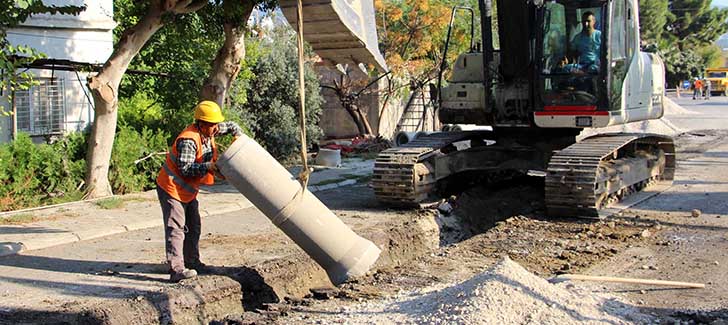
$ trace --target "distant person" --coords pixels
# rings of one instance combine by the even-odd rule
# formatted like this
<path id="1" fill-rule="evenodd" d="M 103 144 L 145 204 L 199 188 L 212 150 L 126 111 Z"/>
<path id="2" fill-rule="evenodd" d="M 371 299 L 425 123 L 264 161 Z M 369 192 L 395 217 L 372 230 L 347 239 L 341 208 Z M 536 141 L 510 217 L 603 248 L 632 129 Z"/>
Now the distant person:
<path id="1" fill-rule="evenodd" d="M 175 140 L 157 177 L 157 192 L 162 211 L 165 233 L 165 243 L 166 257 L 172 282 L 195 277 L 199 273 L 206 272 L 207 266 L 200 261 L 199 244 L 201 229 L 201 222 L 197 197 L 200 185 L 213 185 L 215 176 L 221 177 L 215 164 L 218 154 L 215 139 L 217 135 L 232 134 L 236 138 L 243 134 L 242 130 L 235 122 L 225 122 L 220 107 L 214 101 L 202 101 L 195 108 L 194 117 L 195 121 L 184 129 Z"/>
<path id="2" fill-rule="evenodd" d="M 704 98 L 705 100 L 709 100 L 711 95 L 712 87 L 711 81 L 708 79 L 704 79 Z"/>
<path id="3" fill-rule="evenodd" d="M 595 29 L 596 23 L 596 18 L 593 12 L 587 11 L 582 14 L 582 21 L 581 19 L 582 28 L 581 32 L 576 35 L 571 42 L 573 49 L 578 56 L 577 62 L 584 72 L 595 73 L 599 70 L 601 47 L 601 31 Z"/>
<path id="4" fill-rule="evenodd" d="M 694 77 L 693 88 L 693 100 L 697 100 L 696 99 L 701 97 L 702 95 L 702 89 L 703 85 L 701 80 L 700 79 L 696 77 L 695 79 Z"/>

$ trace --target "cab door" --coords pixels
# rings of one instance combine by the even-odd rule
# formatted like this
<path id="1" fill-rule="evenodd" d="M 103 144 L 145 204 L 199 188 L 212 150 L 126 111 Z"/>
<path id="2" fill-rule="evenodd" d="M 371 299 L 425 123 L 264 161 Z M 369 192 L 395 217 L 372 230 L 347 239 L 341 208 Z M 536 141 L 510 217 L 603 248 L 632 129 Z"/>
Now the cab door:
<path id="1" fill-rule="evenodd" d="M 609 46 L 609 59 L 608 76 L 609 82 L 608 91 L 609 105 L 610 111 L 615 111 L 624 113 L 627 105 L 625 101 L 626 93 L 623 92 L 628 88 L 626 84 L 626 79 L 629 63 L 627 53 L 626 36 L 626 15 L 625 0 L 614 0 L 610 2 Z"/>

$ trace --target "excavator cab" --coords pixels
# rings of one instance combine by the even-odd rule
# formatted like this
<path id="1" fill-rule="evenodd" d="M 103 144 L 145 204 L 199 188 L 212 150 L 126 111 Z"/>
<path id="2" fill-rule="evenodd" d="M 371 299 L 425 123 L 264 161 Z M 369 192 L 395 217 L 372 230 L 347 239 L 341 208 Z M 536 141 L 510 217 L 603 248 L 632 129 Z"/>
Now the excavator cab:
<path id="1" fill-rule="evenodd" d="M 536 65 L 534 83 L 535 106 L 534 121 L 537 126 L 544 128 L 586 128 L 603 127 L 660 118 L 663 113 L 664 83 L 664 65 L 659 56 L 639 51 L 638 5 L 636 0 L 550 0 L 542 3 L 537 10 L 537 30 L 535 51 Z"/>
<path id="2" fill-rule="evenodd" d="M 542 24 L 541 24 L 537 60 L 539 65 L 537 83 L 542 102 L 545 107 L 562 106 L 606 106 L 606 85 L 607 69 L 604 65 L 607 61 L 607 36 L 606 1 L 587 1 L 575 0 L 573 1 L 547 1 L 541 10 Z"/>

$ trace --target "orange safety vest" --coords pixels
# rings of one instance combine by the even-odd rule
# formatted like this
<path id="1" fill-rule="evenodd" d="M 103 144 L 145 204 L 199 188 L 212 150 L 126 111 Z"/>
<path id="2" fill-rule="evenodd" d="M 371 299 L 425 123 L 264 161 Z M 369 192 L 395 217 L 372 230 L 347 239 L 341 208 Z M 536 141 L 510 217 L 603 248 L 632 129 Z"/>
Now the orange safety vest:
<path id="1" fill-rule="evenodd" d="M 196 198 L 200 185 L 210 185 L 214 184 L 214 176 L 210 170 L 206 175 L 199 177 L 185 177 L 180 173 L 178 165 L 179 154 L 177 148 L 177 144 L 180 139 L 191 139 L 195 142 L 197 149 L 195 163 L 204 163 L 202 151 L 202 137 L 196 125 L 192 124 L 180 133 L 167 154 L 165 163 L 161 169 L 156 181 L 159 187 L 172 197 L 184 203 L 188 203 Z M 217 160 L 217 149 L 214 137 L 211 140 L 213 155 L 212 159 L 213 163 Z"/>

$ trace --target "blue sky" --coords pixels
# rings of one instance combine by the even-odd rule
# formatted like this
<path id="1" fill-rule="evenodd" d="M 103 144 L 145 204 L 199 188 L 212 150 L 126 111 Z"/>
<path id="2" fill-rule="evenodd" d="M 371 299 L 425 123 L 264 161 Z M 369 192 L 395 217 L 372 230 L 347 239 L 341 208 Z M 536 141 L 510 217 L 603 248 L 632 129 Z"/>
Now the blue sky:
<path id="1" fill-rule="evenodd" d="M 712 0 L 712 5 L 716 6 L 727 7 L 728 7 L 728 0 Z"/>

